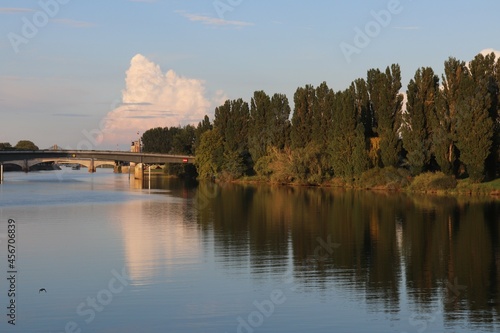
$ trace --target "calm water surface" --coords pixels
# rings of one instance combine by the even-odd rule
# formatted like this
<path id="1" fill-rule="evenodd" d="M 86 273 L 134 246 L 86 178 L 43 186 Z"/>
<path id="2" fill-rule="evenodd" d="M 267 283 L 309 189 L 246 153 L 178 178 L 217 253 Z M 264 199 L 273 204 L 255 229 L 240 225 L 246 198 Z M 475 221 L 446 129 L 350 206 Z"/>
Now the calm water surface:
<path id="1" fill-rule="evenodd" d="M 349 192 L 329 189 L 201 184 L 196 186 L 155 176 L 150 185 L 99 169 L 97 174 L 68 170 L 34 173 L 6 173 L 6 183 L 0 186 L 0 306 L 2 313 L 0 332 L 378 332 L 499 332 L 500 327 L 500 204 L 484 200 L 362 192 Z M 16 326 L 8 324 L 8 281 L 7 234 L 9 218 L 16 221 Z"/>

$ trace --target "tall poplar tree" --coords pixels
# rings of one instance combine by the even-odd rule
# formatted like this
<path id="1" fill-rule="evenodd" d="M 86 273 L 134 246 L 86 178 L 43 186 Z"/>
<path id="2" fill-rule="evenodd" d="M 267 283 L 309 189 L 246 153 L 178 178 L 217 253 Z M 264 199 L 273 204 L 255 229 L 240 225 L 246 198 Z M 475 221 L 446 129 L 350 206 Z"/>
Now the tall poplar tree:
<path id="1" fill-rule="evenodd" d="M 371 104 L 375 118 L 375 131 L 380 139 L 380 146 L 381 160 L 384 167 L 393 166 L 397 166 L 400 149 L 399 140 L 399 133 L 401 122 L 401 114 L 403 97 L 399 92 L 401 88 L 401 73 L 399 65 L 394 64 L 386 68 L 385 72 L 375 69 L 369 70 L 367 80 L 368 89 Z"/>
<path id="2" fill-rule="evenodd" d="M 500 105 L 499 101 L 500 85 L 500 79 L 499 75 L 500 67 L 500 58 L 497 59 L 495 53 L 490 53 L 482 57 L 481 63 L 483 63 L 482 67 L 486 70 L 484 73 L 486 77 L 484 79 L 488 80 L 488 92 L 491 102 L 489 110 L 489 114 L 493 124 L 493 129 L 492 146 L 490 150 L 490 154 L 486 160 L 486 176 L 490 179 L 495 178 L 500 170 L 499 156 L 500 142 L 500 116 L 499 111 Z"/>
<path id="3" fill-rule="evenodd" d="M 271 136 L 270 129 L 271 125 L 269 121 L 271 117 L 271 98 L 263 91 L 256 91 L 251 99 L 250 108 L 250 116 L 248 132 L 248 141 L 249 151 L 254 162 L 266 154 L 267 146 Z"/>
<path id="4" fill-rule="evenodd" d="M 222 105 L 215 109 L 214 129 L 217 129 L 223 139 L 223 146 L 224 156 L 223 169 L 233 177 L 240 177 L 248 170 L 249 164 L 248 141 L 248 133 L 249 109 L 248 104 L 241 99 L 227 101 Z"/>
<path id="5" fill-rule="evenodd" d="M 311 85 L 307 85 L 304 87 L 299 87 L 294 94 L 294 102 L 295 106 L 292 118 L 292 124 L 290 136 L 291 136 L 291 144 L 292 148 L 303 148 L 312 141 L 313 123 L 313 117 L 314 107 L 316 103 L 316 95 L 315 88 Z"/>
<path id="6" fill-rule="evenodd" d="M 348 90 L 335 94 L 335 106 L 332 118 L 331 134 L 329 140 L 330 144 L 329 149 L 333 168 L 335 176 L 350 179 L 366 170 L 367 164 L 366 144 L 365 137 L 364 128 L 361 122 L 359 122 L 358 107 L 356 103 L 356 93 L 354 83 Z"/>
<path id="7" fill-rule="evenodd" d="M 494 145 L 496 157 L 493 157 L 494 162 L 495 166 L 495 177 L 500 177 L 500 91 L 497 100 L 497 105 L 496 116 L 494 113 L 493 115 L 495 126 L 495 131 L 493 143 Z M 498 58 L 496 64 L 495 68 L 496 70 L 495 75 L 497 86 L 500 86 L 500 58 Z"/>
<path id="8" fill-rule="evenodd" d="M 480 54 L 474 60 L 469 63 L 470 74 L 464 75 L 456 108 L 457 123 L 456 132 L 456 145 L 460 152 L 460 161 L 464 163 L 470 178 L 474 182 L 480 182 L 484 177 L 485 161 L 491 152 L 493 132 L 493 122 L 490 116 L 490 110 L 492 103 L 492 98 L 490 89 L 493 60 L 491 57 L 485 57 Z"/>
<path id="9" fill-rule="evenodd" d="M 439 91 L 439 79 L 430 67 L 418 69 L 414 77 L 408 85 L 406 111 L 403 115 L 402 138 L 404 147 L 407 152 L 407 162 L 413 175 L 419 174 L 430 163 L 431 157 L 431 137 L 432 133 L 431 122 L 431 118 L 435 111 L 437 95 Z"/>
<path id="10" fill-rule="evenodd" d="M 313 109 L 312 137 L 312 141 L 321 146 L 325 146 L 328 135 L 329 128 L 332 120 L 332 101 L 334 93 L 332 89 L 329 88 L 326 82 L 322 82 L 315 90 L 315 103 Z"/>
<path id="11" fill-rule="evenodd" d="M 271 99 L 271 110 L 267 122 L 269 134 L 267 145 L 269 147 L 275 147 L 281 150 L 282 149 L 290 145 L 290 129 L 291 125 L 289 119 L 291 110 L 287 96 L 283 94 L 275 93 Z"/>
<path id="12" fill-rule="evenodd" d="M 373 110 L 370 103 L 370 98 L 367 85 L 366 80 L 362 79 L 357 79 L 352 83 L 350 88 L 353 92 L 355 97 L 355 102 L 357 110 L 358 120 L 363 126 L 365 133 L 365 137 L 369 138 L 374 136 L 373 131 L 374 121 L 375 123 L 374 117 Z"/>
<path id="13" fill-rule="evenodd" d="M 432 151 L 436 160 L 442 171 L 447 174 L 453 174 L 455 170 L 458 152 L 456 148 L 457 109 L 461 96 L 464 79 L 468 74 L 468 71 L 465 62 L 450 57 L 444 64 L 444 74 L 442 77 L 442 88 L 438 96 L 436 112 L 433 119 Z"/>

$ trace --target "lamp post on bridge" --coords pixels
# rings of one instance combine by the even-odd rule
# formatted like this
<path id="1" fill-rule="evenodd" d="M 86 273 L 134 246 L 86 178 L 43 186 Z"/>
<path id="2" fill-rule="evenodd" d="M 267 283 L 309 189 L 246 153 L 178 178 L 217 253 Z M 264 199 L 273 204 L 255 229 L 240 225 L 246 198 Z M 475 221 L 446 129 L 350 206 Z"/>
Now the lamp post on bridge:
<path id="1" fill-rule="evenodd" d="M 140 133 L 139 131 L 137 132 L 138 138 L 138 152 L 141 153 L 141 140 Z"/>

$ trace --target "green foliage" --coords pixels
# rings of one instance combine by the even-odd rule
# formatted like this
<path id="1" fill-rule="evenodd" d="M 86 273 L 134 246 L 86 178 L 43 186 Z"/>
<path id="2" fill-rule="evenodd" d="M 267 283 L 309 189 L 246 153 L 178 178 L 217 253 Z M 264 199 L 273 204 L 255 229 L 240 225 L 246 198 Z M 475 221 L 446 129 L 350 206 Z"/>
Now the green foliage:
<path id="1" fill-rule="evenodd" d="M 261 175 L 268 175 L 273 182 L 282 183 L 291 183 L 315 185 L 320 184 L 325 180 L 326 176 L 322 171 L 322 167 L 325 162 L 320 146 L 310 142 L 307 147 L 294 149 L 286 148 L 282 151 L 275 148 L 269 149 L 269 159 L 263 161 L 259 163 L 259 167 L 265 164 L 267 167 Z"/>
<path id="2" fill-rule="evenodd" d="M 326 149 L 327 144 L 326 143 L 328 139 L 333 115 L 335 93 L 328 86 L 326 82 L 324 82 L 315 89 L 314 103 L 313 108 L 312 130 L 311 141 L 322 146 Z"/>
<path id="3" fill-rule="evenodd" d="M 431 68 L 423 68 L 417 70 L 414 79 L 410 81 L 407 91 L 407 99 L 406 112 L 403 116 L 402 134 L 404 147 L 407 152 L 407 161 L 412 174 L 416 175 L 423 171 L 429 165 L 431 157 L 431 136 L 432 132 L 431 121 L 432 116 L 435 114 L 436 100 L 439 90 L 439 80 Z"/>
<path id="4" fill-rule="evenodd" d="M 443 172 L 438 172 L 434 173 L 428 172 L 419 175 L 415 177 L 408 188 L 411 191 L 438 191 L 449 190 L 453 189 L 457 186 L 457 182 L 454 176 L 444 174 Z"/>
<path id="5" fill-rule="evenodd" d="M 296 179 L 299 183 L 314 184 L 321 184 L 324 180 L 326 176 L 323 170 L 326 163 L 326 157 L 321 146 L 311 141 L 305 148 L 299 149 L 293 151 L 293 160 L 292 169 L 296 175 Z"/>
<path id="6" fill-rule="evenodd" d="M 169 134 L 169 129 L 165 128 L 157 127 L 144 132 L 141 139 L 142 143 L 142 148 L 143 152 L 150 153 L 169 153 L 171 146 L 171 142 Z"/>
<path id="7" fill-rule="evenodd" d="M 292 124 L 290 136 L 291 138 L 291 148 L 304 148 L 312 139 L 314 106 L 316 103 L 316 93 L 314 87 L 311 85 L 307 85 L 303 88 L 298 88 L 294 95 L 294 101 L 295 107 L 292 119 Z"/>
<path id="8" fill-rule="evenodd" d="M 217 129 L 207 131 L 201 135 L 199 147 L 196 151 L 196 160 L 195 164 L 200 179 L 211 179 L 217 176 L 221 172 L 223 163 L 223 137 Z"/>
<path id="9" fill-rule="evenodd" d="M 26 140 L 20 140 L 15 146 L 14 148 L 17 150 L 32 150 L 34 151 L 39 150 L 38 146 L 35 145 L 32 141 Z"/>
<path id="10" fill-rule="evenodd" d="M 245 156 L 237 151 L 233 150 L 224 149 L 223 160 L 224 160 L 222 169 L 225 175 L 225 179 L 231 180 L 240 178 L 245 174 L 247 170 Z"/>
<path id="11" fill-rule="evenodd" d="M 249 133 L 248 144 L 250 153 L 255 162 L 256 161 L 266 154 L 267 147 L 270 143 L 272 120 L 271 98 L 263 91 L 256 91 L 253 98 L 251 100 L 250 114 Z"/>
<path id="12" fill-rule="evenodd" d="M 492 65 L 487 63 L 492 59 L 486 58 L 482 55 L 478 55 L 474 60 L 470 62 L 470 75 L 466 75 L 463 80 L 463 84 L 461 88 L 461 97 L 457 104 L 457 147 L 460 151 L 460 159 L 465 165 L 471 181 L 476 182 L 480 182 L 484 177 L 485 160 L 490 153 L 490 149 L 492 145 L 492 138 L 494 130 L 492 119 L 490 117 L 489 110 L 491 106 L 491 97 L 489 93 L 489 86 L 490 74 L 487 68 Z"/>
<path id="13" fill-rule="evenodd" d="M 223 147 L 223 161 L 222 166 L 224 171 L 227 171 L 230 177 L 238 178 L 248 171 L 251 166 L 251 159 L 248 152 L 248 128 L 250 115 L 249 114 L 249 105 L 241 99 L 230 101 L 226 101 L 225 104 L 215 109 L 214 127 L 222 137 Z"/>
<path id="14" fill-rule="evenodd" d="M 357 79 L 352 83 L 350 88 L 354 96 L 357 117 L 357 121 L 363 125 L 365 138 L 370 138 L 374 136 L 373 129 L 374 131 L 374 125 L 375 117 L 374 119 L 373 109 L 371 106 L 370 98 L 366 81 L 363 79 Z"/>
<path id="15" fill-rule="evenodd" d="M 166 164 L 165 166 L 164 173 L 168 175 L 175 176 L 179 178 L 188 179 L 195 179 L 199 176 L 198 175 L 196 167 L 192 164 Z"/>
<path id="16" fill-rule="evenodd" d="M 366 79 L 357 79 L 345 91 L 335 92 L 324 82 L 315 88 L 311 85 L 298 88 L 294 95 L 294 112 L 290 122 L 290 107 L 287 97 L 282 94 L 267 95 L 264 91 L 256 91 L 249 104 L 241 99 L 229 100 L 215 109 L 213 127 L 207 115 L 196 127 L 154 128 L 143 134 L 144 151 L 195 154 L 199 177 L 225 180 L 240 179 L 257 174 L 259 178 L 281 183 L 314 184 L 333 182 L 371 188 L 400 189 L 408 184 L 410 175 L 418 176 L 423 171 L 440 169 L 444 174 L 456 176 L 459 171 L 469 175 L 473 183 L 500 172 L 500 116 L 499 93 L 500 63 L 493 54 L 485 56 L 479 55 L 469 64 L 451 57 L 446 61 L 441 90 L 438 78 L 431 68 L 420 68 L 408 85 L 406 112 L 402 113 L 401 74 L 399 65 L 393 64 L 383 72 L 377 69 L 368 70 Z M 437 175 L 425 184 L 430 176 L 419 178 L 416 186 L 448 188 L 452 178 Z M 406 152 L 406 164 L 410 170 L 395 169 L 401 162 L 403 144 Z M 167 168 L 170 173 L 183 174 L 187 171 L 181 166 Z"/>
<path id="17" fill-rule="evenodd" d="M 355 88 L 353 84 L 350 89 L 340 93 L 336 94 L 335 103 L 335 108 L 332 119 L 332 127 L 329 140 L 329 151 L 331 158 L 331 163 L 335 176 L 346 179 L 350 179 L 366 170 L 367 164 L 367 159 L 365 133 L 363 124 L 358 122 L 359 117 L 357 112 L 359 109 L 356 104 L 355 95 Z"/>
<path id="18" fill-rule="evenodd" d="M 290 131 L 291 125 L 289 118 L 291 111 L 288 99 L 284 94 L 275 93 L 271 99 L 271 111 L 270 116 L 267 121 L 269 135 L 267 145 L 267 147 L 275 147 L 279 149 L 283 149 L 287 146 L 290 146 Z"/>
<path id="19" fill-rule="evenodd" d="M 462 96 L 461 92 L 464 79 L 468 71 L 465 62 L 450 57 L 445 63 L 445 73 L 442 78 L 443 87 L 438 97 L 436 112 L 433 118 L 433 125 L 432 150 L 436 160 L 442 171 L 447 174 L 453 174 L 455 167 L 458 153 L 456 147 L 457 113 L 457 106 Z"/>
<path id="20" fill-rule="evenodd" d="M 218 129 L 224 139 L 225 150 L 236 151 L 240 153 L 248 149 L 248 133 L 249 111 L 249 105 L 241 99 L 230 101 L 226 101 L 225 104 L 215 109 L 214 128 Z"/>
<path id="21" fill-rule="evenodd" d="M 254 163 L 254 169 L 257 174 L 261 176 L 272 174 L 269 168 L 270 157 L 267 155 L 270 148 L 284 149 L 286 145 L 289 145 L 289 132 L 290 124 L 288 119 L 290 112 L 290 108 L 288 100 L 286 96 L 282 94 L 274 94 L 271 98 L 262 91 L 256 91 L 251 101 L 248 142 L 249 148 L 249 152 Z"/>
<path id="22" fill-rule="evenodd" d="M 384 73 L 377 69 L 373 69 L 368 71 L 367 83 L 372 107 L 375 118 L 375 131 L 380 139 L 380 149 L 381 161 L 383 166 L 397 166 L 400 149 L 399 138 L 399 131 L 401 124 L 401 113 L 403 97 L 399 92 L 401 88 L 401 74 L 399 65 L 394 64 L 390 67 L 388 67 Z"/>
<path id="23" fill-rule="evenodd" d="M 286 148 L 283 150 L 279 150 L 273 147 L 269 149 L 268 155 L 269 157 L 269 161 L 267 161 L 268 168 L 266 172 L 270 175 L 271 182 L 282 183 L 291 183 L 295 180 L 296 176 L 294 169 L 293 162 L 294 156 L 290 148 Z"/>
<path id="24" fill-rule="evenodd" d="M 172 145 L 171 154 L 180 154 L 193 155 L 194 151 L 193 147 L 195 140 L 195 127 L 191 125 L 188 125 L 182 128 L 181 128 L 173 133 L 172 138 Z"/>
<path id="25" fill-rule="evenodd" d="M 255 162 L 254 169 L 258 176 L 265 177 L 269 178 L 272 174 L 273 173 L 271 167 L 270 169 L 270 164 L 272 161 L 272 157 L 269 155 L 265 155 L 260 158 Z"/>
<path id="26" fill-rule="evenodd" d="M 198 124 L 195 130 L 195 138 L 194 142 L 193 153 L 195 153 L 199 145 L 201 140 L 201 136 L 207 131 L 212 129 L 213 127 L 207 115 L 205 115 L 204 119 L 200 122 Z"/>
<path id="27" fill-rule="evenodd" d="M 380 168 L 376 167 L 369 170 L 363 173 L 357 183 L 356 183 L 358 187 L 370 189 L 400 190 L 404 188 L 409 185 L 410 174 L 407 170 L 403 169 L 399 169 L 392 167 Z"/>
<path id="28" fill-rule="evenodd" d="M 5 143 L 0 143 L 0 150 L 9 150 L 13 149 L 13 148 L 9 142 L 3 142 Z"/>
<path id="29" fill-rule="evenodd" d="M 493 181 L 480 183 L 473 182 L 469 179 L 458 180 L 456 190 L 456 192 L 461 193 L 465 193 L 469 194 L 473 193 L 475 194 L 490 195 L 500 196 L 500 178 Z"/>
<path id="30" fill-rule="evenodd" d="M 193 146 L 195 139 L 195 129 L 192 125 L 188 125 L 182 128 L 178 127 L 164 128 L 159 127 L 151 129 L 145 132 L 142 137 L 143 152 L 154 153 L 181 154 L 193 155 Z"/>
<path id="31" fill-rule="evenodd" d="M 366 132 L 363 123 L 358 123 L 358 124 L 355 130 L 355 137 L 353 141 L 353 145 L 354 145 L 352 153 L 353 175 L 354 177 L 358 177 L 369 168 L 368 154 L 367 147 L 367 142 L 365 136 Z"/>

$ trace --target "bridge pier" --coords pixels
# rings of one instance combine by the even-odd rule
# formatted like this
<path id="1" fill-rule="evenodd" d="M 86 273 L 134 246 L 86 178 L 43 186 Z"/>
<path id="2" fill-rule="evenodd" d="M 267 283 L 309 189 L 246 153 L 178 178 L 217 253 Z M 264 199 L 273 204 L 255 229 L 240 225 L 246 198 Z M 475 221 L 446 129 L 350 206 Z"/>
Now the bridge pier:
<path id="1" fill-rule="evenodd" d="M 26 158 L 23 162 L 22 171 L 26 173 L 30 172 L 29 171 L 29 166 L 28 161 Z"/>
<path id="2" fill-rule="evenodd" d="M 90 173 L 94 173 L 96 172 L 96 168 L 94 162 L 94 158 L 91 158 L 89 167 L 88 168 L 88 172 Z"/>
<path id="3" fill-rule="evenodd" d="M 144 167 L 143 163 L 139 163 L 135 165 L 134 170 L 134 178 L 136 179 L 140 179 L 140 180 L 144 179 Z"/>

